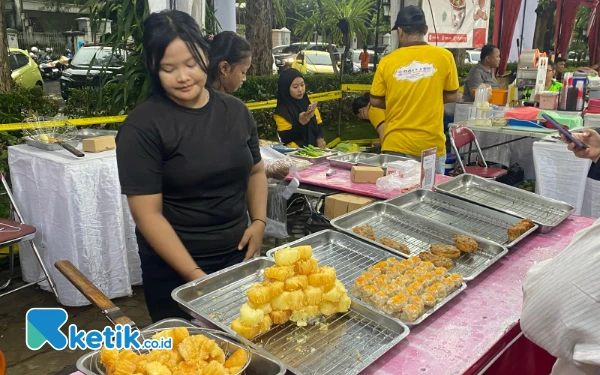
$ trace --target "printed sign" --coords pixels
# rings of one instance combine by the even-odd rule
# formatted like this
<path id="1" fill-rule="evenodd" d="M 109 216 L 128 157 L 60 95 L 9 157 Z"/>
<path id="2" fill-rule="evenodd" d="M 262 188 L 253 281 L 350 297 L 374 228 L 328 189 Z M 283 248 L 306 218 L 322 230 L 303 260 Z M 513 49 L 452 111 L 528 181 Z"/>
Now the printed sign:
<path id="1" fill-rule="evenodd" d="M 435 181 L 435 177 L 437 154 L 437 148 L 434 148 L 422 151 L 421 156 L 421 188 L 429 190 L 433 188 Z"/>
<path id="2" fill-rule="evenodd" d="M 432 76 L 436 71 L 435 65 L 428 63 L 422 63 L 415 60 L 410 63 L 409 65 L 399 68 L 395 71 L 394 76 L 398 81 L 405 81 L 416 82 L 423 78 L 427 78 Z"/>
<path id="3" fill-rule="evenodd" d="M 426 36 L 426 41 L 431 44 L 437 43 L 438 46 L 448 48 L 480 48 L 486 44 L 488 31 L 490 12 L 490 6 L 491 0 L 431 0 L 424 1 L 422 6 L 425 14 L 428 27 L 428 33 Z"/>

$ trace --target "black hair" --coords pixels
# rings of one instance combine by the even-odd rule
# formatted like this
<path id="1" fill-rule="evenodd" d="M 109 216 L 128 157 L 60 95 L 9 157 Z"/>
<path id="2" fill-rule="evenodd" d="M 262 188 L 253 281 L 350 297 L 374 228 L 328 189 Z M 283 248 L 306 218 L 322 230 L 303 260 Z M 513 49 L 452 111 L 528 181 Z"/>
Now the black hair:
<path id="1" fill-rule="evenodd" d="M 368 49 L 367 45 L 364 45 L 363 47 L 363 51 L 367 51 Z"/>
<path id="2" fill-rule="evenodd" d="M 562 62 L 565 63 L 568 61 L 566 59 L 561 57 L 562 58 L 557 58 L 555 62 L 557 64 Z"/>
<path id="3" fill-rule="evenodd" d="M 216 35 L 210 43 L 210 60 L 208 74 L 209 83 L 211 83 L 218 79 L 220 73 L 219 68 L 219 63 L 223 61 L 227 62 L 232 66 L 239 64 L 243 60 L 251 56 L 251 51 L 250 46 L 246 39 L 234 32 L 230 31 L 225 31 Z"/>
<path id="4" fill-rule="evenodd" d="M 184 41 L 194 59 L 201 69 L 207 74 L 208 68 L 206 59 L 202 57 L 199 48 L 207 58 L 209 46 L 202 34 L 201 30 L 197 22 L 188 14 L 184 12 L 176 10 L 165 10 L 158 13 L 153 13 L 148 16 L 144 22 L 143 44 L 146 60 L 146 66 L 149 72 L 152 94 L 164 95 L 164 90 L 159 77 L 160 63 L 169 44 L 178 38 Z"/>
<path id="5" fill-rule="evenodd" d="M 426 24 L 417 24 L 413 25 L 399 26 L 399 27 L 405 34 L 410 35 L 425 35 L 428 29 Z"/>
<path id="6" fill-rule="evenodd" d="M 549 60 L 548 61 L 548 66 L 552 67 L 553 70 L 556 69 L 556 63 Z"/>
<path id="7" fill-rule="evenodd" d="M 492 44 L 488 44 L 484 46 L 483 46 L 481 50 L 480 57 L 480 61 L 483 63 L 487 57 L 492 55 L 495 49 L 497 49 L 499 48 Z"/>
<path id="8" fill-rule="evenodd" d="M 369 105 L 370 101 L 370 93 L 366 93 L 354 99 L 352 106 L 353 113 L 357 116 L 360 110 L 360 109 L 365 107 Z"/>

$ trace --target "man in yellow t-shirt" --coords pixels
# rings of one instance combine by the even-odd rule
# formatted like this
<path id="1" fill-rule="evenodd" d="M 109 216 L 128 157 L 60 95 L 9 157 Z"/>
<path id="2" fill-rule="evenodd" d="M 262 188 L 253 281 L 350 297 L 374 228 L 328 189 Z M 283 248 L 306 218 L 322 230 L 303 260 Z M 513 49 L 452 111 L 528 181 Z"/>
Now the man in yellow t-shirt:
<path id="1" fill-rule="evenodd" d="M 367 93 L 354 99 L 353 104 L 352 102 L 353 113 L 359 118 L 366 121 L 369 121 L 377 131 L 379 137 L 380 143 L 383 141 L 383 137 L 385 129 L 385 111 L 382 109 L 374 107 L 370 105 L 370 95 L 371 94 Z"/>
<path id="2" fill-rule="evenodd" d="M 398 14 L 395 27 L 398 31 L 400 48 L 383 58 L 377 68 L 371 90 L 371 105 L 375 107 L 385 109 L 385 127 L 382 145 L 382 152 L 406 156 L 420 161 L 421 152 L 437 146 L 437 173 L 443 173 L 445 161 L 445 136 L 443 126 L 444 103 L 456 102 L 459 85 L 457 71 L 453 55 L 446 49 L 429 45 L 423 39 L 428 30 L 423 11 L 415 6 L 409 6 L 402 9 Z"/>

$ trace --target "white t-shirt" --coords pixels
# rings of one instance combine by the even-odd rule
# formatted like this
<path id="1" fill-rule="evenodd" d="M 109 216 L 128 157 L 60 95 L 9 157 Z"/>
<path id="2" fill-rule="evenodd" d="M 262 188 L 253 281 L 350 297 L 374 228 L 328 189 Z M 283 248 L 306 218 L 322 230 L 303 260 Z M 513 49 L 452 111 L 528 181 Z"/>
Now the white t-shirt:
<path id="1" fill-rule="evenodd" d="M 556 257 L 532 266 L 525 277 L 523 284 L 524 303 L 521 318 L 521 328 L 529 339 L 559 359 L 554 367 L 552 375 L 600 375 L 600 219 L 590 227 L 577 233 L 568 247 Z"/>

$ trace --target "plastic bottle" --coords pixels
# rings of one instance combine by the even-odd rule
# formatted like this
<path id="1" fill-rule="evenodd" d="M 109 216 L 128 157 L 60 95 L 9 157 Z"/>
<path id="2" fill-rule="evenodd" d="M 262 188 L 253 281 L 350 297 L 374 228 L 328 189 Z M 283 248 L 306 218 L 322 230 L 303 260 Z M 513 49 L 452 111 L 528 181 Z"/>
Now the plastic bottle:
<path id="1" fill-rule="evenodd" d="M 577 98 L 576 111 L 582 111 L 583 109 L 583 100 L 584 86 L 584 82 L 582 81 L 578 81 L 576 85 L 577 91 Z"/>

